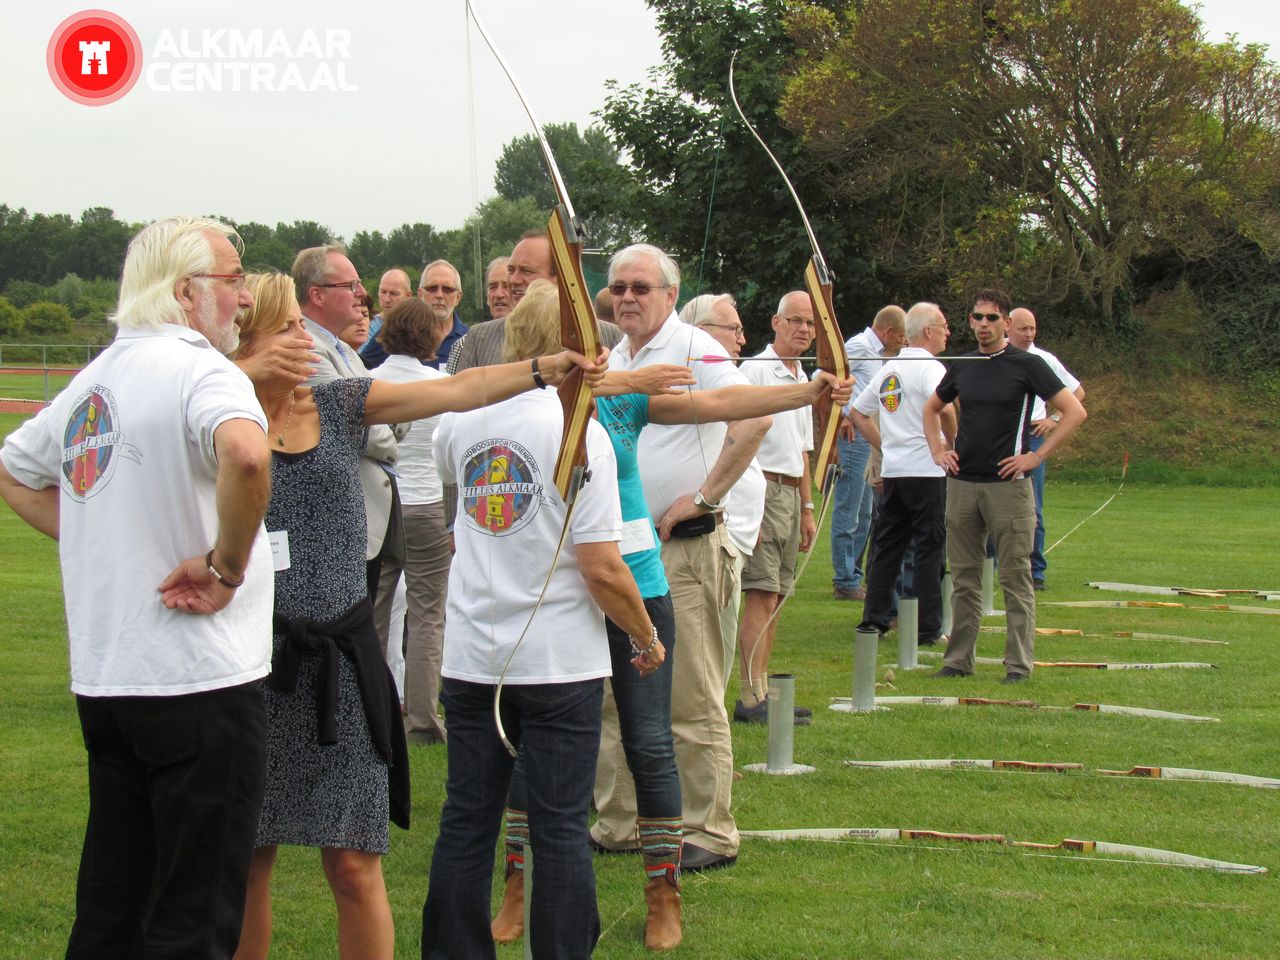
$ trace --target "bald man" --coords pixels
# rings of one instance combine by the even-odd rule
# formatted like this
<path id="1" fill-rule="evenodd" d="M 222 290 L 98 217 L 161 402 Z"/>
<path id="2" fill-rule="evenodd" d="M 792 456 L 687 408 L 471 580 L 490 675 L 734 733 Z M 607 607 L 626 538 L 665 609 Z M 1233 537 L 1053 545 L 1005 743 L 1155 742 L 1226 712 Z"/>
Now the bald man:
<path id="1" fill-rule="evenodd" d="M 1027 308 L 1019 307 L 1011 310 L 1008 337 L 1010 344 L 1042 358 L 1063 383 L 1080 401 L 1084 401 L 1085 391 L 1079 380 L 1067 369 L 1055 355 L 1036 346 L 1037 324 L 1035 315 Z M 1044 553 L 1045 537 L 1043 514 L 1045 467 L 1043 461 L 1030 475 L 1035 501 L 1036 526 L 1031 561 L 1033 588 L 1038 591 L 1045 590 L 1047 563 Z M 1032 414 L 1030 449 L 1034 452 L 1039 450 L 1047 437 L 1058 425 L 1060 415 L 1056 412 L 1050 415 L 1043 400 L 1036 396 Z"/>
<path id="2" fill-rule="evenodd" d="M 413 295 L 410 278 L 405 270 L 398 268 L 391 268 L 382 275 L 377 292 L 380 311 L 370 322 L 367 340 L 357 353 L 367 369 L 373 369 L 383 362 L 387 355 L 377 340 L 383 324 L 383 315 L 398 302 Z"/>

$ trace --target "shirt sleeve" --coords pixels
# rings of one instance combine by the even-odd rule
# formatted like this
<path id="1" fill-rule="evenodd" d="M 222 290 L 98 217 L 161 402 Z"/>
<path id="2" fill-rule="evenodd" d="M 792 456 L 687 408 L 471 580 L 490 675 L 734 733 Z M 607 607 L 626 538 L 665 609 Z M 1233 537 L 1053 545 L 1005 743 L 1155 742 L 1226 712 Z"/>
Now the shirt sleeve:
<path id="1" fill-rule="evenodd" d="M 1042 357 L 1035 355 L 1029 355 L 1030 361 L 1027 365 L 1029 378 L 1033 391 L 1044 400 L 1048 400 L 1065 388 L 1063 382 L 1053 373 L 1048 364 Z"/>
<path id="2" fill-rule="evenodd" d="M 871 416 L 877 409 L 879 397 L 879 384 L 880 378 L 878 375 L 869 382 L 865 386 L 849 406 L 866 416 Z"/>
<path id="3" fill-rule="evenodd" d="M 935 390 L 935 394 L 945 404 L 954 401 L 958 394 L 955 377 L 957 364 L 951 364 L 945 371 Z"/>
<path id="4" fill-rule="evenodd" d="M 588 467 L 591 477 L 579 493 L 571 523 L 573 542 L 578 543 L 616 541 L 621 539 L 622 525 L 616 462 L 611 443 L 600 425 L 593 421 L 588 425 L 587 439 Z"/>
<path id="5" fill-rule="evenodd" d="M 0 459 L 14 479 L 28 488 L 39 490 L 58 484 L 62 456 L 58 430 L 55 425 L 53 407 L 46 407 L 8 436 L 0 450 Z"/>
<path id="6" fill-rule="evenodd" d="M 432 451 L 436 466 L 436 473 L 443 484 L 457 484 L 455 469 L 450 450 L 456 415 L 452 413 L 446 413 L 441 416 L 433 436 L 432 445 Z"/>
<path id="7" fill-rule="evenodd" d="M 214 450 L 214 436 L 219 426 L 231 419 L 244 419 L 254 421 L 265 432 L 267 428 L 266 419 L 247 376 L 230 362 L 213 365 L 195 382 L 186 404 L 186 423 L 188 435 L 195 444 L 210 467 L 216 469 L 216 458 Z"/>

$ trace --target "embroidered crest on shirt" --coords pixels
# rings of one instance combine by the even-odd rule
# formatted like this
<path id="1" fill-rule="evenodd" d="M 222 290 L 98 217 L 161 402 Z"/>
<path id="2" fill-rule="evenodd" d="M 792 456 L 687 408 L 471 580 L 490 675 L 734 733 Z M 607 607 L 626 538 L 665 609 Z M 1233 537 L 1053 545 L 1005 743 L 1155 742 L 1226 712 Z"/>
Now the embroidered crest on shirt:
<path id="1" fill-rule="evenodd" d="M 77 400 L 64 430 L 62 462 L 63 487 L 74 499 L 85 501 L 104 488 L 110 480 L 117 463 L 122 457 L 141 462 L 136 447 L 126 441 L 119 427 L 119 419 L 113 394 L 105 387 L 94 384 Z"/>
<path id="2" fill-rule="evenodd" d="M 533 519 L 544 496 L 544 484 L 537 462 L 526 448 L 512 440 L 490 439 L 472 446 L 463 454 L 461 475 L 463 479 L 461 494 L 464 512 L 473 526 L 482 533 L 492 536 L 505 536 L 523 528 Z"/>
<path id="3" fill-rule="evenodd" d="M 879 390 L 879 401 L 886 411 L 891 414 L 901 407 L 903 391 L 902 381 L 896 373 L 889 373 L 883 380 Z"/>

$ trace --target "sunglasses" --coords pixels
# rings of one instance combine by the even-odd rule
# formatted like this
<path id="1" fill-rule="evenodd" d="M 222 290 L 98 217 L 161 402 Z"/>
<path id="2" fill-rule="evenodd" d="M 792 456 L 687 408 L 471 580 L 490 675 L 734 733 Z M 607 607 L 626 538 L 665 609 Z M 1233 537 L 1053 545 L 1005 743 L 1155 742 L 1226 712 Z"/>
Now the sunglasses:
<path id="1" fill-rule="evenodd" d="M 431 284 L 422 287 L 421 289 L 429 293 L 434 294 L 439 292 L 443 292 L 447 295 L 451 295 L 458 292 L 458 288 L 445 284 Z"/>
<path id="2" fill-rule="evenodd" d="M 608 289 L 614 298 L 625 296 L 629 288 L 637 298 L 647 296 L 653 289 L 665 289 L 668 285 L 662 284 L 655 286 L 645 282 L 636 282 L 632 283 L 614 282 Z"/>
<path id="3" fill-rule="evenodd" d="M 970 319 L 975 322 L 979 322 L 983 320 L 993 323 L 1003 319 L 1003 315 L 999 313 L 984 313 L 974 312 L 970 314 Z"/>

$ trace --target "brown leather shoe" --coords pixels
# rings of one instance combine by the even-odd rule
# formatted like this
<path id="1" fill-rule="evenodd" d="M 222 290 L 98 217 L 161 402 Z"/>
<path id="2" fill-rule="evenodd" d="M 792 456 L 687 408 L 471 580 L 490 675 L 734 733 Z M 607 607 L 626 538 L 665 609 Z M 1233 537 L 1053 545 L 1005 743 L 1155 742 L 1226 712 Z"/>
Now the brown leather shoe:
<path id="1" fill-rule="evenodd" d="M 662 876 L 648 880 L 645 887 L 645 896 L 647 907 L 647 915 L 645 927 L 645 945 L 649 950 L 660 951 L 673 949 L 682 943 L 682 909 L 680 892 L 673 877 Z"/>
<path id="2" fill-rule="evenodd" d="M 495 943 L 513 943 L 521 937 L 524 927 L 524 871 L 520 869 L 512 869 L 506 878 L 503 899 L 498 912 L 491 924 L 491 934 Z"/>

